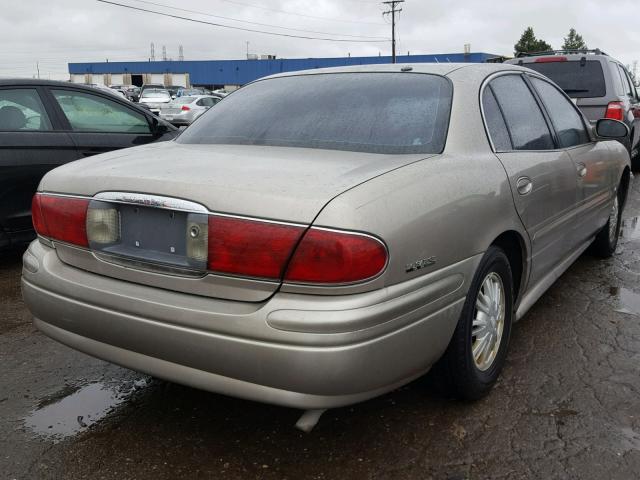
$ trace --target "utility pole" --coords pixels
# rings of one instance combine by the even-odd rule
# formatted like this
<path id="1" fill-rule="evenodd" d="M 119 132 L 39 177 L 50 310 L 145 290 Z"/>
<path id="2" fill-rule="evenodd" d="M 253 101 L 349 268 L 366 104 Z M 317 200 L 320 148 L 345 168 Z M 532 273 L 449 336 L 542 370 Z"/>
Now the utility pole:
<path id="1" fill-rule="evenodd" d="M 38 60 L 36 64 L 37 70 L 37 78 L 40 79 L 39 61 Z"/>
<path id="2" fill-rule="evenodd" d="M 404 3 L 405 0 L 391 0 L 387 1 L 383 1 L 382 3 L 389 6 L 389 10 L 383 12 L 383 16 L 386 15 L 391 14 L 392 22 L 392 63 L 396 64 L 396 46 L 395 31 L 396 13 L 400 13 L 402 10 L 402 8 L 396 8 L 399 4 Z"/>

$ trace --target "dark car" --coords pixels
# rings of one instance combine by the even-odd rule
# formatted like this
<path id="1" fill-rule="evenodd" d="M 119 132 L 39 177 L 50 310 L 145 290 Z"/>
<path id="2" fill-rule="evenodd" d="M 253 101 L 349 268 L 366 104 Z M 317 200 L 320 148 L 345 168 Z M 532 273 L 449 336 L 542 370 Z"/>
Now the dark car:
<path id="1" fill-rule="evenodd" d="M 41 179 L 49 170 L 71 161 L 105 152 L 174 138 L 178 132 L 173 126 L 125 99 L 93 88 L 61 82 L 19 79 L 15 80 L 0 80 L 0 249 L 30 241 L 34 236 L 31 219 L 31 200 Z"/>
<path id="2" fill-rule="evenodd" d="M 564 90 L 593 125 L 601 118 L 609 118 L 624 122 L 630 128 L 630 136 L 622 141 L 629 151 L 634 170 L 640 170 L 640 98 L 629 73 L 624 65 L 599 49 L 593 50 L 557 50 L 545 52 L 521 54 L 507 63 L 520 65 L 534 70 L 548 77 Z"/>
<path id="3" fill-rule="evenodd" d="M 182 89 L 184 87 L 178 86 L 167 86 L 166 89 L 170 94 L 172 98 L 176 98 L 177 96 L 178 91 Z"/>

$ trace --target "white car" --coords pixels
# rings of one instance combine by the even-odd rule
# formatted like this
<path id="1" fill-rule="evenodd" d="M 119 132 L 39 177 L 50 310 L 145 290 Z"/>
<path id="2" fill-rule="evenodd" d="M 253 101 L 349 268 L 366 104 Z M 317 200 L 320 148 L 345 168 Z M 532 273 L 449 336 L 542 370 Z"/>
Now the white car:
<path id="1" fill-rule="evenodd" d="M 160 117 L 176 126 L 184 126 L 189 125 L 197 118 L 221 100 L 221 97 L 210 95 L 196 95 L 180 97 L 167 104 L 162 105 L 160 109 Z"/>
<path id="2" fill-rule="evenodd" d="M 152 113 L 158 115 L 162 106 L 172 101 L 171 96 L 168 90 L 164 89 L 148 88 L 143 91 L 139 99 L 139 103 L 147 105 Z"/>

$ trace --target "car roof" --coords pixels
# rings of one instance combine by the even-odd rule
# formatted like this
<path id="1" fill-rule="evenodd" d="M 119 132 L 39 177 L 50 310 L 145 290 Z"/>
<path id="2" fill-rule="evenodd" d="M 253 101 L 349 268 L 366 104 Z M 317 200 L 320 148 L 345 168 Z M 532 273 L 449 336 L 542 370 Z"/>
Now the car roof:
<path id="1" fill-rule="evenodd" d="M 528 69 L 511 64 L 507 65 L 498 63 L 403 63 L 401 64 L 379 64 L 324 68 L 320 69 L 306 70 L 282 73 L 263 78 L 258 80 L 292 76 L 320 74 L 349 73 L 369 73 L 392 72 L 419 73 L 432 74 L 446 76 L 455 71 L 465 69 L 465 74 L 476 75 L 483 78 L 492 73 L 502 71 L 513 70 L 531 71 Z"/>
<path id="2" fill-rule="evenodd" d="M 13 78 L 7 79 L 0 79 L 0 86 L 58 86 L 71 87 L 83 89 L 87 89 L 90 91 L 95 91 L 95 87 L 88 85 L 73 83 L 74 82 L 37 79 Z"/>
<path id="3" fill-rule="evenodd" d="M 512 59 L 507 60 L 505 63 L 514 65 L 518 65 L 520 62 L 525 63 L 534 63 L 540 58 L 545 58 L 557 56 L 561 57 L 565 57 L 569 61 L 581 61 L 583 58 L 587 60 L 605 60 L 614 61 L 620 63 L 613 58 L 607 55 L 603 55 L 591 54 L 590 55 L 573 53 L 571 54 L 565 54 L 559 55 L 551 54 L 547 55 L 525 56 L 519 57 Z"/>

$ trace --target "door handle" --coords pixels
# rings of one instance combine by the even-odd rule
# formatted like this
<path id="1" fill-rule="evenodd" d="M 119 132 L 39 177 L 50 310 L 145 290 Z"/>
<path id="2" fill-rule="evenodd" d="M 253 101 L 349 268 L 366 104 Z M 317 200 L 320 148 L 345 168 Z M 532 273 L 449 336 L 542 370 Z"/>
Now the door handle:
<path id="1" fill-rule="evenodd" d="M 516 183 L 517 190 L 520 195 L 527 195 L 531 192 L 533 188 L 533 184 L 530 178 L 528 177 L 519 177 Z"/>
<path id="2" fill-rule="evenodd" d="M 585 177 L 587 173 L 587 168 L 585 164 L 583 163 L 578 163 L 577 166 L 577 172 L 580 178 L 581 177 Z"/>

